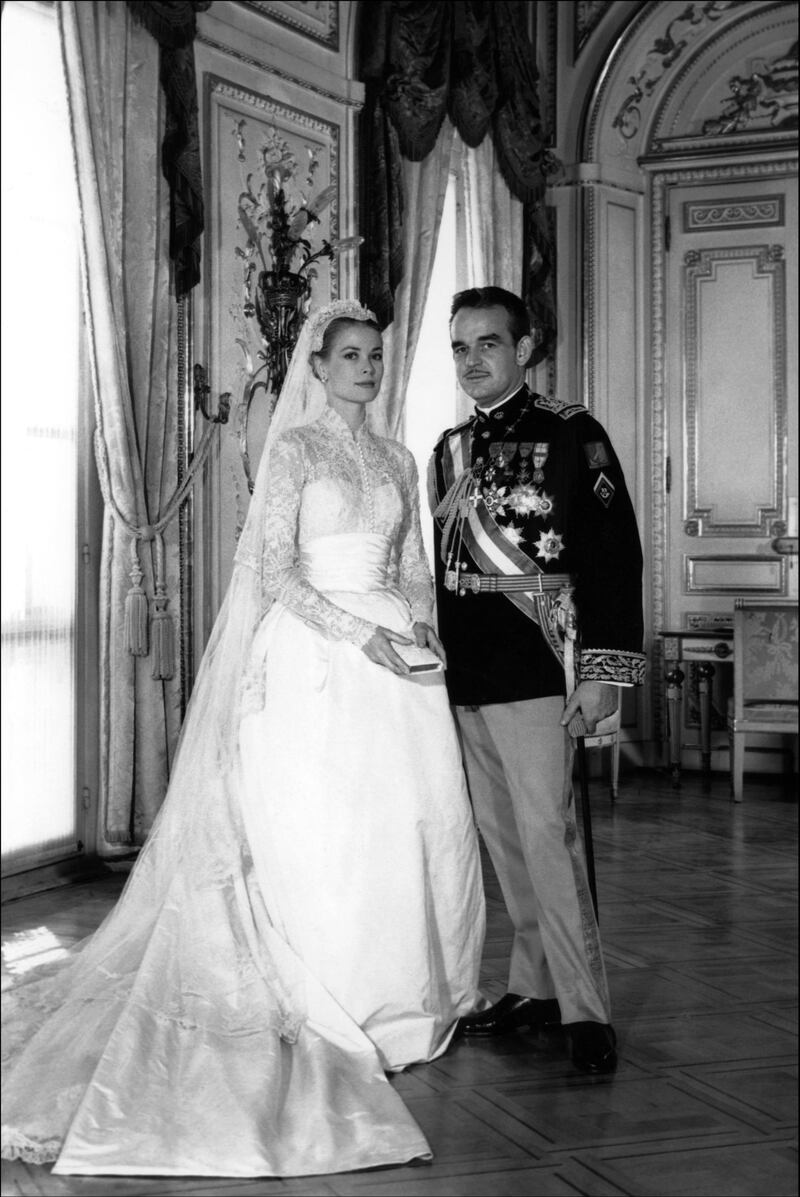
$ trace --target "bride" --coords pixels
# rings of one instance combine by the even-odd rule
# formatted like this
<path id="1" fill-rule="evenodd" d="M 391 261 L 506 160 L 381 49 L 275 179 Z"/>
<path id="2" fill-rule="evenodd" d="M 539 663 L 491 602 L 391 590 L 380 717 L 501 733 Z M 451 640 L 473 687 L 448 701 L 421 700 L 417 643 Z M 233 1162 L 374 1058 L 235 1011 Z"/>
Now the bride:
<path id="1" fill-rule="evenodd" d="M 198 673 L 167 798 L 116 907 L 96 933 L 40 978 L 14 986 L 6 1001 L 2 1155 L 54 1166 L 58 1174 L 281 1176 L 326 1173 L 431 1158 L 425 1138 L 385 1075 L 446 1051 L 459 1016 L 474 1009 L 485 919 L 478 851 L 442 675 L 435 668 L 444 654 L 431 626 L 431 583 L 420 535 L 416 471 L 406 448 L 369 432 L 365 417 L 383 376 L 380 331 L 371 313 L 351 301 L 336 301 L 304 324 L 273 420 L 229 589 Z"/>

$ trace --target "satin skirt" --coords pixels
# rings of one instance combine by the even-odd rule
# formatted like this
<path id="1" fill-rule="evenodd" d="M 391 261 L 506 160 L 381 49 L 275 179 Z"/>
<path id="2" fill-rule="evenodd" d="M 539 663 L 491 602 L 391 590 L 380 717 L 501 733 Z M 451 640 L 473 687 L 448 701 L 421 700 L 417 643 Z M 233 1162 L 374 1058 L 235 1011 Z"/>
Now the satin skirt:
<path id="1" fill-rule="evenodd" d="M 13 987 L 4 1008 L 3 1156 L 39 1163 L 55 1161 L 54 1173 L 100 1175 L 301 1176 L 396 1164 L 431 1156 L 431 1146 L 387 1078 L 388 1072 L 434 1058 L 447 1048 L 457 1017 L 475 1007 L 485 912 L 477 846 L 453 724 L 441 675 L 400 679 L 349 644 L 328 640 L 276 602 L 262 621 L 251 644 L 245 675 L 261 692 L 239 724 L 232 760 L 221 760 L 214 737 L 191 741 L 198 755 L 180 752 L 167 800 L 118 903 L 99 930 L 48 977 Z M 302 554 L 308 577 L 343 608 L 398 631 L 410 631 L 408 604 L 388 581 L 388 542 L 377 536 L 344 536 L 311 543 Z"/>
<path id="2" fill-rule="evenodd" d="M 276 606 L 268 615 L 253 647 L 266 681 L 264 708 L 243 720 L 240 740 L 246 795 L 243 810 L 267 905 L 277 930 L 324 987 L 373 1042 L 384 1069 L 396 1069 L 438 1056 L 447 1046 L 457 1018 L 475 1007 L 484 927 L 482 884 L 474 830 L 455 729 L 441 672 L 400 677 L 370 661 L 358 647 L 324 638 L 286 609 Z M 379 535 L 345 534 L 316 540 L 302 550 L 303 567 L 313 586 L 351 614 L 411 636 L 408 602 L 387 583 L 388 541 Z"/>

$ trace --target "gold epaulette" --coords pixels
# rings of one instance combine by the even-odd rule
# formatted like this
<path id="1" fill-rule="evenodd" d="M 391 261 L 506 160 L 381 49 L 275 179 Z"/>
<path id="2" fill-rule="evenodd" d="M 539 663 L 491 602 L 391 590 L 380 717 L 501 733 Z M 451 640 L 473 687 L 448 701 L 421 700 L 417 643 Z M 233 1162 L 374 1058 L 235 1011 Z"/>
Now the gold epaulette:
<path id="1" fill-rule="evenodd" d="M 568 403 L 551 396 L 537 395 L 534 401 L 534 407 L 540 410 L 545 410 L 557 415 L 566 421 L 579 413 L 588 414 L 588 409 L 582 404 Z"/>

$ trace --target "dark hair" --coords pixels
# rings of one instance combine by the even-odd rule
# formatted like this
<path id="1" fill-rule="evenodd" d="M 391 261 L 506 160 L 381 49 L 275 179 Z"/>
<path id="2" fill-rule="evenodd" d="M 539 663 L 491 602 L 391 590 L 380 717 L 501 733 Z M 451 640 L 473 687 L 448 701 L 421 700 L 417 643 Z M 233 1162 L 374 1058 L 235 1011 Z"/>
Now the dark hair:
<path id="1" fill-rule="evenodd" d="M 466 289 L 454 295 L 451 306 L 450 322 L 462 308 L 481 309 L 498 306 L 504 309 L 508 315 L 510 332 L 516 345 L 522 337 L 532 335 L 530 315 L 524 302 L 515 294 L 502 288 L 494 286 L 486 286 Z"/>
<path id="2" fill-rule="evenodd" d="M 316 368 L 316 358 L 327 360 L 331 352 L 334 340 L 339 331 L 346 325 L 353 325 L 372 328 L 382 335 L 382 329 L 374 319 L 362 320 L 347 316 L 339 316 L 330 321 L 323 334 L 322 345 L 320 349 L 312 352 L 310 356 L 310 365 L 315 377 L 319 377 Z"/>

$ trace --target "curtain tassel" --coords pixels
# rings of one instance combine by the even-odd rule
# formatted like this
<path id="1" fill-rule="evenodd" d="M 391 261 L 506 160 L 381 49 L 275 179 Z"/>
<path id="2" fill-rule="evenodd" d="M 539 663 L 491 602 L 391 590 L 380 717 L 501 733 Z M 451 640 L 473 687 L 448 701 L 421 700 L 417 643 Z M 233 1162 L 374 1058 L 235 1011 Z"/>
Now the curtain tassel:
<path id="1" fill-rule="evenodd" d="M 133 539 L 131 552 L 132 566 L 129 574 L 132 584 L 125 598 L 124 640 L 127 651 L 135 656 L 148 656 L 148 601 L 141 584 L 143 576 L 138 556 L 137 542 Z"/>
<path id="2" fill-rule="evenodd" d="M 156 568 L 156 580 L 152 626 L 152 650 L 153 660 L 151 677 L 155 680 L 169 680 L 174 676 L 175 666 L 175 636 L 174 621 L 168 609 L 169 601 L 166 591 L 166 577 L 164 543 L 159 533 L 155 538 Z"/>
<path id="3" fill-rule="evenodd" d="M 156 595 L 154 601 L 155 608 L 152 621 L 152 654 L 153 658 L 152 677 L 156 680 L 168 680 L 174 676 L 175 649 L 175 632 L 173 619 L 168 610 L 169 598 L 162 592 Z"/>

